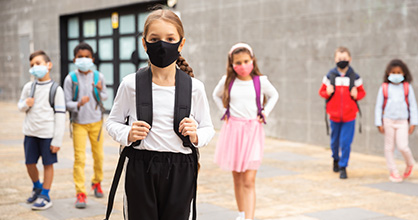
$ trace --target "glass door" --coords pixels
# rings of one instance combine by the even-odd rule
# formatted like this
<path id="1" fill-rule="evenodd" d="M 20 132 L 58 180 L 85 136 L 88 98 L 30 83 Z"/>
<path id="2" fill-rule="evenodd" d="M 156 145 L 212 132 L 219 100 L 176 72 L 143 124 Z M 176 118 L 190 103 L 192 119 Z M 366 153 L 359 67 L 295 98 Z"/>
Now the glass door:
<path id="1" fill-rule="evenodd" d="M 73 60 L 74 56 L 73 51 L 77 44 L 84 42 L 89 44 L 93 49 L 95 61 L 95 69 L 99 70 L 104 76 L 109 97 L 104 103 L 105 109 L 109 112 L 113 104 L 114 96 L 122 79 L 127 75 L 135 72 L 139 68 L 148 65 L 148 57 L 142 46 L 142 36 L 144 23 L 149 13 L 144 9 L 150 8 L 151 4 L 140 4 L 135 7 L 125 7 L 105 10 L 97 12 L 84 13 L 60 17 L 61 35 L 61 84 L 68 73 L 76 69 Z M 118 15 L 118 23 L 117 28 L 113 28 L 111 15 L 116 12 Z"/>

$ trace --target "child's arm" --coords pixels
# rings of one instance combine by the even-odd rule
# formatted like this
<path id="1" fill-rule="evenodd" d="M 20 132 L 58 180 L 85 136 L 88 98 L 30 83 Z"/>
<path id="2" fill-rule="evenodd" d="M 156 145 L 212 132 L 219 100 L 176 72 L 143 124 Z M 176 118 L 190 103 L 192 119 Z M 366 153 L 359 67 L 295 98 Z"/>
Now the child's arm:
<path id="1" fill-rule="evenodd" d="M 215 133 L 210 114 L 210 109 L 207 97 L 205 91 L 204 85 L 201 81 L 193 80 L 193 86 L 195 91 L 197 91 L 193 94 L 192 101 L 192 110 L 190 118 L 191 118 L 195 121 L 197 126 L 196 131 L 196 140 L 193 144 L 197 147 L 201 147 L 206 146 L 213 137 Z M 182 129 L 181 122 L 179 128 Z"/>
<path id="2" fill-rule="evenodd" d="M 264 107 L 264 114 L 267 118 L 273 109 L 279 98 L 279 94 L 277 91 L 268 79 L 267 77 L 260 77 L 260 80 L 262 80 L 262 86 L 264 95 L 268 98 L 267 101 L 267 102 Z"/>
<path id="3" fill-rule="evenodd" d="M 382 127 L 383 125 L 382 119 L 383 115 L 383 105 L 384 99 L 382 89 L 382 87 L 380 87 L 378 91 L 377 98 L 376 97 L 375 114 L 375 126 L 377 126 L 378 127 L 380 132 L 382 132 L 383 127 Z M 381 126 L 382 128 L 380 128 Z"/>
<path id="4" fill-rule="evenodd" d="M 106 122 L 106 128 L 109 134 L 113 139 L 119 143 L 124 146 L 128 146 L 131 144 L 128 140 L 131 127 L 125 124 L 125 119 L 129 114 L 129 110 L 130 102 L 134 100 L 135 96 L 130 100 L 130 95 L 127 89 L 126 81 L 124 79 L 120 85 L 114 100 L 114 103 L 108 118 Z"/>
<path id="5" fill-rule="evenodd" d="M 96 86 L 99 88 L 100 92 L 100 97 L 102 102 L 107 100 L 108 98 L 107 90 L 104 76 L 100 72 L 100 82 L 99 80 L 98 85 L 100 84 L 100 89 L 99 86 Z"/>
<path id="6" fill-rule="evenodd" d="M 222 99 L 224 91 L 224 87 L 226 78 L 225 74 L 218 83 L 213 92 L 212 95 L 214 101 L 218 107 L 222 112 L 223 114 L 226 110 L 226 108 L 224 107 Z"/>
<path id="7" fill-rule="evenodd" d="M 416 98 L 414 92 L 413 88 L 410 84 L 409 86 L 409 90 L 408 99 L 409 104 L 410 122 L 410 131 L 409 129 L 410 135 L 414 130 L 415 126 L 418 125 L 418 114 Z"/>
<path id="8" fill-rule="evenodd" d="M 363 82 L 362 78 L 358 78 L 360 79 L 355 80 L 355 88 L 357 88 L 357 97 L 355 97 L 355 100 L 359 101 L 359 100 L 363 99 L 366 95 L 366 93 L 363 86 Z"/>
<path id="9" fill-rule="evenodd" d="M 327 99 L 331 96 L 330 95 L 333 91 L 330 93 L 331 89 L 331 86 L 333 90 L 333 88 L 331 84 L 330 86 L 330 82 L 328 78 L 326 77 L 328 76 L 324 76 L 323 81 L 318 93 L 319 93 L 320 96 L 326 99 Z"/>
<path id="10" fill-rule="evenodd" d="M 19 111 L 24 112 L 26 112 L 32 105 L 33 107 L 34 102 L 34 98 L 28 98 L 30 91 L 30 87 L 31 89 L 32 82 L 28 82 L 23 88 L 21 94 L 21 96 L 18 103 L 18 107 Z"/>
<path id="11" fill-rule="evenodd" d="M 66 114 L 65 101 L 64 92 L 62 88 L 58 86 L 56 93 L 54 103 L 54 110 L 55 108 L 54 117 L 54 133 L 53 138 L 51 142 L 51 146 L 56 147 L 61 147 L 65 130 L 65 120 Z"/>

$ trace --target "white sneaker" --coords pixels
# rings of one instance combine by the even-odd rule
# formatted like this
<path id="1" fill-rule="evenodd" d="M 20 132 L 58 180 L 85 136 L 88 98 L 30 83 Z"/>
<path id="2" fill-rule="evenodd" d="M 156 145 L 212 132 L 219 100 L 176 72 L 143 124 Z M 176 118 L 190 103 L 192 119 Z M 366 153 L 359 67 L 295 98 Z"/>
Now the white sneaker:
<path id="1" fill-rule="evenodd" d="M 239 216 L 234 220 L 245 220 Z"/>
<path id="2" fill-rule="evenodd" d="M 52 206 L 52 202 L 47 197 L 43 195 L 39 195 L 37 199 L 33 205 L 32 208 L 32 210 L 45 210 L 51 207 Z"/>

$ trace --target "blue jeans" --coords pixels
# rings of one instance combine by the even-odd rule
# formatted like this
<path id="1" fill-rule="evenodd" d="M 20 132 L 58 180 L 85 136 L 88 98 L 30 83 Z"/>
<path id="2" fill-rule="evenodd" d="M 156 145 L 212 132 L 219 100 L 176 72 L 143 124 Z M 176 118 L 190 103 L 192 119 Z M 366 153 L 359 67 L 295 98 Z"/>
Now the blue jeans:
<path id="1" fill-rule="evenodd" d="M 331 120 L 330 122 L 331 128 L 331 144 L 332 156 L 335 160 L 339 161 L 339 167 L 347 167 L 351 149 L 351 144 L 353 140 L 355 129 L 355 120 L 347 122 L 335 122 Z M 341 147 L 341 156 L 340 158 L 339 150 Z"/>

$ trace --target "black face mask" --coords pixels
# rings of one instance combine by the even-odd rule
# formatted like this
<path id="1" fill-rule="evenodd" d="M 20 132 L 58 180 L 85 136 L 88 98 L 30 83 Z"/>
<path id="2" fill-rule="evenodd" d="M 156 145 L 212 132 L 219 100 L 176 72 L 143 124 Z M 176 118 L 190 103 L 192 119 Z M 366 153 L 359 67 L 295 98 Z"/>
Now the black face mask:
<path id="1" fill-rule="evenodd" d="M 342 69 L 346 68 L 349 64 L 349 61 L 340 61 L 336 63 L 337 67 L 341 69 Z"/>
<path id="2" fill-rule="evenodd" d="M 156 66 L 162 68 L 164 68 L 168 66 L 178 59 L 180 53 L 178 52 L 178 48 L 181 43 L 182 38 L 178 43 L 171 44 L 163 41 L 159 41 L 154 43 L 149 43 L 145 41 L 147 47 L 147 51 L 146 51 L 149 57 L 151 63 Z"/>

